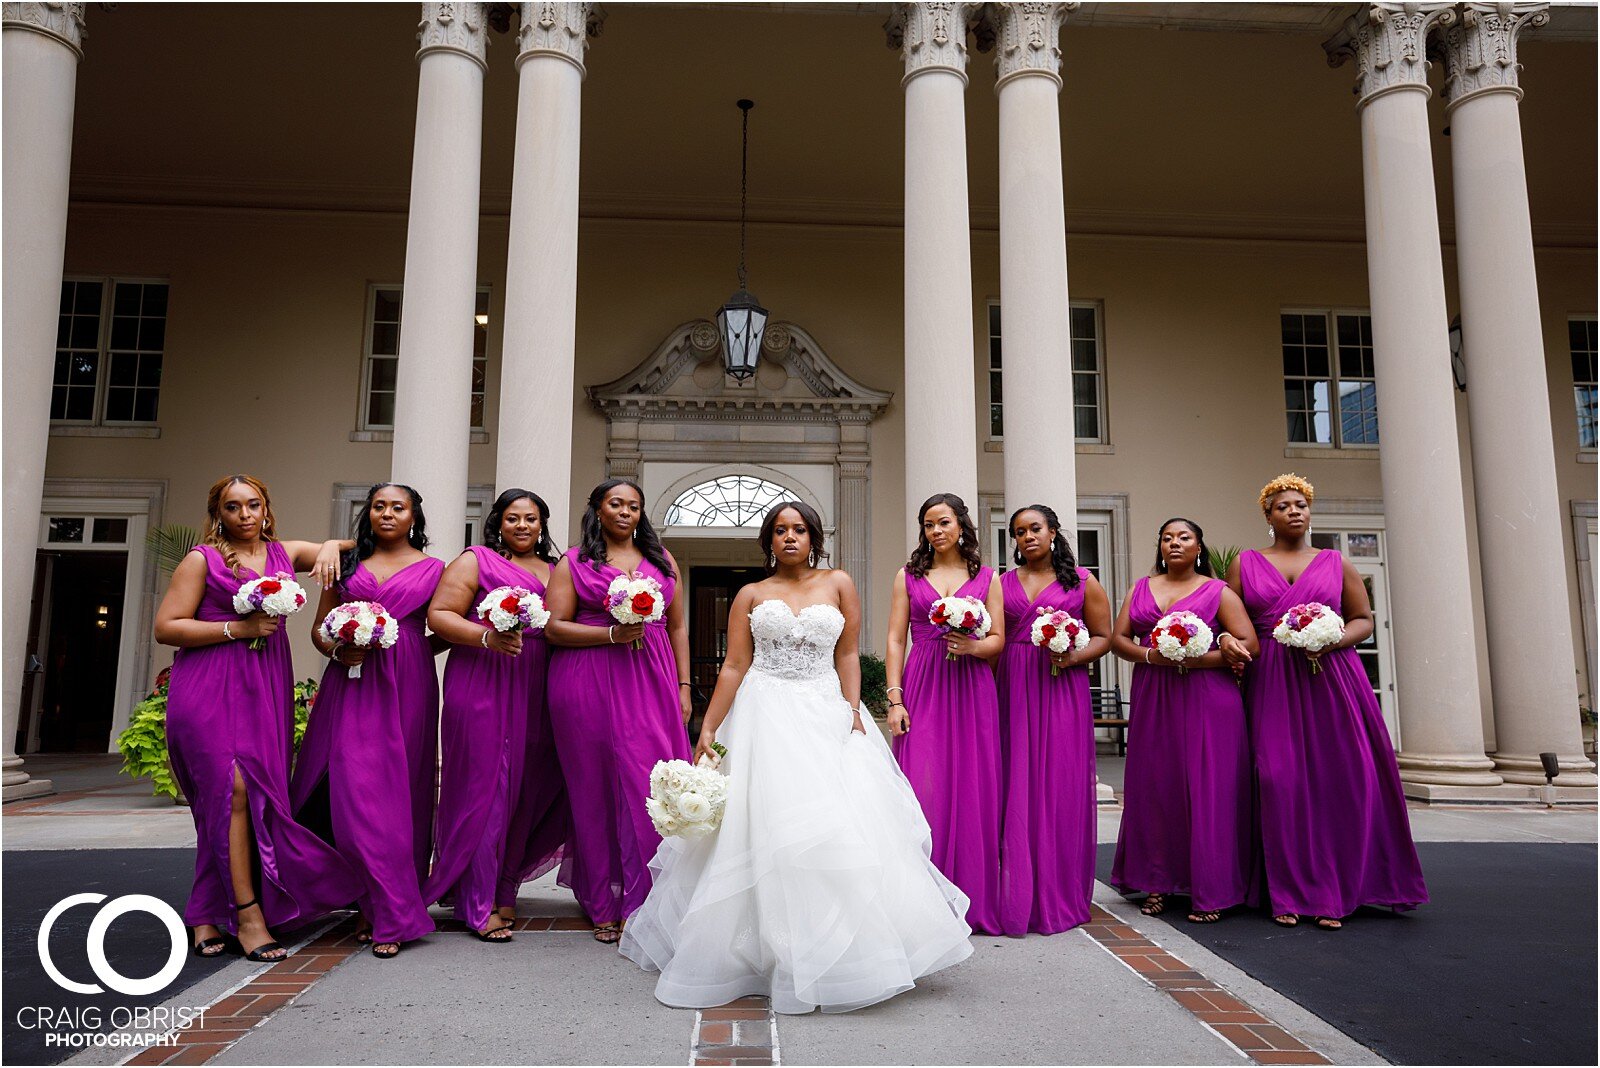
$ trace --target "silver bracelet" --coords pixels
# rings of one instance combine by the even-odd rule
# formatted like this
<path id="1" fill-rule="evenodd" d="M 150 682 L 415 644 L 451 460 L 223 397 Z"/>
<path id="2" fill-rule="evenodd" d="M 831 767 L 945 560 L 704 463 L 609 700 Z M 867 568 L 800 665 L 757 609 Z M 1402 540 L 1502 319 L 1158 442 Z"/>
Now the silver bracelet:
<path id="1" fill-rule="evenodd" d="M 1144 663 L 1148 665 L 1150 662 L 1150 655 L 1151 649 L 1147 647 L 1144 659 Z"/>
<path id="2" fill-rule="evenodd" d="M 225 640 L 232 641 L 236 640 L 231 633 L 231 621 L 223 621 L 223 633 Z"/>
<path id="3" fill-rule="evenodd" d="M 893 693 L 897 691 L 904 693 L 903 686 L 894 686 L 888 687 L 886 693 Z"/>
<path id="4" fill-rule="evenodd" d="M 489 629 L 485 628 L 482 634 L 480 641 L 481 646 L 487 649 L 488 647 Z"/>
<path id="5" fill-rule="evenodd" d="M 615 644 L 614 635 L 614 625 L 608 627 L 608 644 Z"/>

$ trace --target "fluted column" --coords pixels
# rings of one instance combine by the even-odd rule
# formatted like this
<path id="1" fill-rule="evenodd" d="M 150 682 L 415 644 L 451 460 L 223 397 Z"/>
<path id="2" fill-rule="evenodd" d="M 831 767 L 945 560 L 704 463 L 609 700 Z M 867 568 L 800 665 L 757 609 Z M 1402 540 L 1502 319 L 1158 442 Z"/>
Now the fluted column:
<path id="1" fill-rule="evenodd" d="M 999 126 L 999 190 L 1001 311 L 1004 342 L 1006 422 L 1017 430 L 1054 426 L 1067 441 L 1065 450 L 1026 448 L 1021 440 L 1010 442 L 1004 452 L 1005 498 L 1007 511 L 1035 502 L 1054 507 L 1070 535 L 1077 531 L 1073 393 L 1059 101 L 1061 86 L 1060 24 L 1077 3 L 1004 3 L 996 5 Z"/>
<path id="2" fill-rule="evenodd" d="M 967 24 L 982 5 L 963 3 L 897 3 L 886 25 L 890 46 L 901 49 L 904 65 L 905 126 L 904 317 L 904 399 L 906 434 L 906 494 L 908 527 L 915 524 L 919 504 L 934 492 L 954 492 L 976 509 L 978 429 L 976 412 L 974 338 L 964 104 Z"/>
<path id="3" fill-rule="evenodd" d="M 507 272 L 507 298 L 500 393 L 515 402 L 501 405 L 497 452 L 497 482 L 502 486 L 519 485 L 540 493 L 551 507 L 552 535 L 561 546 L 570 541 L 579 197 L 580 104 L 588 38 L 599 33 L 600 17 L 596 3 L 522 3 L 518 43 L 519 86 Z"/>
<path id="4" fill-rule="evenodd" d="M 448 560 L 461 551 L 465 523 L 477 264 L 483 99 L 487 37 L 485 3 L 423 3 L 419 35 L 419 82 L 396 394 L 391 478 L 415 487 L 426 501 L 434 553 Z"/>
<path id="5" fill-rule="evenodd" d="M 1459 282 L 1484 599 L 1492 640 L 1488 642 L 1497 746 L 1495 769 L 1509 782 L 1543 784 L 1539 752 L 1555 752 L 1561 757 L 1561 785 L 1595 786 L 1596 776 L 1582 749 L 1570 615 L 1550 594 L 1565 588 L 1567 576 L 1553 437 L 1519 114 L 1517 39 L 1522 30 L 1548 21 L 1547 3 L 1467 3 L 1444 33 Z"/>
<path id="6" fill-rule="evenodd" d="M 84 36 L 84 3 L 7 3 L 3 4 L 3 57 L 3 147 L 0 152 L 3 175 L 3 340 L 5 383 L 3 393 L 5 506 L 0 524 L 5 544 L 0 654 L 3 658 L 0 777 L 5 801 L 51 792 L 51 782 L 31 779 L 15 750 L 49 432 L 49 414 L 64 256 L 76 74 Z"/>
<path id="7" fill-rule="evenodd" d="M 1482 787 L 1501 783 L 1485 753 L 1475 655 L 1475 626 L 1468 583 L 1469 559 L 1427 108 L 1425 37 L 1432 24 L 1453 21 L 1448 4 L 1376 4 L 1351 17 L 1340 34 L 1326 44 L 1332 65 L 1354 57 L 1362 143 L 1369 280 L 1381 436 L 1380 465 L 1383 488 L 1400 721 L 1401 777 L 1411 784 Z"/>
<path id="8" fill-rule="evenodd" d="M 878 633 L 871 626 L 869 593 L 874 587 L 870 567 L 870 413 L 847 413 L 840 416 L 840 448 L 836 463 L 837 487 L 834 513 L 836 557 L 833 563 L 850 575 L 861 594 L 861 616 L 859 630 L 863 649 L 871 647 Z"/>

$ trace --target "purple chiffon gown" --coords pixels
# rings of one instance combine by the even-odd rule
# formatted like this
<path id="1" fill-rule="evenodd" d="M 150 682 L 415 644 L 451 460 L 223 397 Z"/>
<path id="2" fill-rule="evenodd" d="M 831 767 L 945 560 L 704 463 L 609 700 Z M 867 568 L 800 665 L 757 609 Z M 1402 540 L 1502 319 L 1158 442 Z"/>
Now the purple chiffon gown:
<path id="1" fill-rule="evenodd" d="M 478 931 L 485 928 L 496 906 L 515 904 L 517 887 L 558 864 L 569 828 L 564 781 L 555 758 L 545 701 L 545 679 L 549 648 L 541 632 L 524 633 L 522 652 L 514 657 L 475 645 L 452 646 L 444 673 L 441 712 L 442 772 L 435 826 L 436 854 L 422 897 L 427 903 L 450 897 L 456 917 Z M 478 583 L 466 619 L 478 623 L 475 607 L 496 587 L 519 586 L 543 596 L 546 587 L 535 576 L 486 546 L 468 548 L 478 563 Z"/>
<path id="2" fill-rule="evenodd" d="M 1031 644 L 1031 631 L 1040 609 L 1063 610 L 1082 620 L 1087 570 L 1078 568 L 1079 583 L 1069 591 L 1054 580 L 1030 600 L 1016 570 L 1001 577 L 1007 643 L 998 664 L 1001 764 L 1004 774 L 1000 867 L 1000 931 L 1010 935 L 1062 932 L 1088 921 L 1094 876 L 1096 835 L 1095 758 L 1088 667 L 1071 667 L 1052 678 L 1049 652 Z"/>
<path id="3" fill-rule="evenodd" d="M 976 932 L 1000 933 L 1000 812 L 1001 804 L 998 697 L 992 665 L 972 655 L 948 660 L 943 636 L 927 617 L 939 594 L 928 580 L 906 572 L 905 578 L 910 608 L 911 649 L 903 673 L 903 700 L 911 719 L 911 731 L 894 739 L 894 752 L 917 797 L 932 831 L 932 860 L 942 873 L 970 898 L 966 921 Z M 984 601 L 994 572 L 984 566 L 955 593 Z"/>
<path id="4" fill-rule="evenodd" d="M 1243 599 L 1260 637 L 1261 653 L 1246 673 L 1245 698 L 1255 762 L 1262 857 L 1271 913 L 1343 918 L 1364 904 L 1409 910 L 1429 900 L 1411 832 L 1392 745 L 1369 680 L 1353 647 L 1323 654 L 1320 674 L 1313 675 L 1304 655 L 1273 640 L 1272 632 L 1282 614 L 1295 604 L 1316 600 L 1342 613 L 1343 559 L 1336 550 L 1323 550 L 1292 585 L 1259 551 L 1245 550 L 1240 561 Z"/>
<path id="5" fill-rule="evenodd" d="M 340 590 L 342 601 L 377 601 L 400 622 L 400 635 L 393 648 L 369 650 L 357 679 L 350 679 L 345 665 L 330 661 L 302 745 L 291 788 L 295 812 L 304 819 L 309 803 L 325 783 L 332 840 L 365 882 L 358 906 L 371 923 L 375 942 L 407 942 L 431 932 L 435 926 L 423 903 L 421 888 L 430 856 L 439 696 L 435 663 L 425 628 L 426 611 L 445 564 L 428 556 L 406 566 L 380 584 L 362 562 Z"/>
<path id="6" fill-rule="evenodd" d="M 1125 890 L 1190 896 L 1195 912 L 1221 911 L 1247 902 L 1254 865 L 1250 752 L 1242 696 L 1228 668 L 1178 670 L 1170 667 L 1135 664 L 1132 676 L 1123 814 L 1111 878 L 1112 885 Z M 1161 611 L 1145 577 L 1140 579 L 1129 597 L 1129 618 L 1136 642 L 1145 646 L 1150 631 L 1165 613 L 1186 610 L 1203 619 L 1216 635 L 1222 632 L 1216 616 L 1226 584 L 1215 578 Z"/>
<path id="7" fill-rule="evenodd" d="M 547 700 L 572 812 L 570 887 L 593 924 L 621 922 L 643 903 L 651 886 L 649 864 L 661 841 L 646 810 L 650 772 L 658 760 L 690 759 L 691 753 L 679 706 L 676 664 L 664 617 L 645 626 L 644 647 L 637 651 L 628 643 L 577 648 L 555 648 L 551 654 Z M 615 622 L 604 603 L 609 583 L 624 572 L 604 562 L 580 559 L 578 546 L 566 553 L 577 600 L 576 623 L 607 628 Z M 659 583 L 669 604 L 677 585 L 646 559 L 639 570 Z"/>
<path id="8" fill-rule="evenodd" d="M 265 921 L 272 928 L 294 928 L 350 903 L 360 883 L 335 850 L 293 820 L 289 799 L 289 774 L 293 745 L 293 677 L 288 628 L 280 627 L 262 650 L 251 650 L 245 640 L 177 650 L 170 677 L 166 717 L 167 740 L 174 773 L 189 802 L 197 833 L 195 879 L 184 917 L 189 926 L 212 925 L 237 933 L 229 858 L 229 836 L 235 768 L 245 784 L 259 861 L 259 899 Z M 238 621 L 232 598 L 242 582 L 261 577 L 244 567 L 236 578 L 217 549 L 208 545 L 196 547 L 206 564 L 205 588 L 195 619 L 211 622 Z M 293 563 L 280 542 L 267 545 L 267 573 L 294 573 Z"/>

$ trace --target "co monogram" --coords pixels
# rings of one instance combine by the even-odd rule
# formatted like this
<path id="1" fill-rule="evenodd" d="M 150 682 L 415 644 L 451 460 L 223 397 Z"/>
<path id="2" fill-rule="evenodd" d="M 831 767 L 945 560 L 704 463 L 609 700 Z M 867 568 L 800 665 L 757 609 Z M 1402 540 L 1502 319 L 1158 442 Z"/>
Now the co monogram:
<path id="1" fill-rule="evenodd" d="M 91 922 L 87 934 L 87 953 L 91 968 L 104 987 L 94 983 L 81 983 L 67 978 L 55 966 L 50 956 L 49 936 L 55 922 L 68 909 L 81 904 L 97 904 L 106 901 L 106 894 L 80 893 L 63 898 L 51 908 L 42 921 L 38 936 L 38 950 L 41 963 L 48 976 L 63 989 L 82 994 L 100 994 L 107 988 L 128 996 L 148 995 L 162 990 L 176 978 L 183 966 L 187 948 L 186 931 L 181 918 L 171 906 L 150 895 L 134 894 L 118 897 L 100 911 Z M 107 958 L 105 950 L 105 937 L 111 922 L 131 911 L 141 911 L 155 916 L 164 923 L 170 933 L 172 946 L 167 964 L 155 975 L 142 979 L 129 978 L 116 971 Z"/>

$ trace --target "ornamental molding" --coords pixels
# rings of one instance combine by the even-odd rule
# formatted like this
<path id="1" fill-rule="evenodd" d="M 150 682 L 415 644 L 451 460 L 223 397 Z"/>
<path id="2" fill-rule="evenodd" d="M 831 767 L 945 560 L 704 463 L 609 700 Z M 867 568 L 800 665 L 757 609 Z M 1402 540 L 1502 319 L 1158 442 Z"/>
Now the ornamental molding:
<path id="1" fill-rule="evenodd" d="M 762 368 L 746 383 L 734 382 L 721 368 L 721 341 L 714 322 L 701 319 L 681 324 L 641 363 L 619 379 L 584 390 L 594 405 L 610 420 L 654 421 L 805 423 L 847 424 L 868 422 L 887 406 L 893 394 L 874 390 L 850 377 L 828 358 L 814 338 L 796 324 L 776 320 L 767 326 L 762 347 Z"/>
<path id="2" fill-rule="evenodd" d="M 81 60 L 83 42 L 86 38 L 85 3 L 48 0 L 48 2 L 7 2 L 0 5 L 0 19 L 5 30 L 18 30 L 38 33 L 55 39 L 70 49 Z"/>
<path id="3" fill-rule="evenodd" d="M 531 58 L 543 56 L 564 60 L 573 64 L 582 73 L 587 73 L 584 60 L 589 38 L 600 36 L 606 12 L 596 3 L 568 2 L 524 2 L 520 4 L 521 20 L 517 36 L 518 52 L 516 62 L 518 67 Z"/>
<path id="4" fill-rule="evenodd" d="M 1475 2 L 1461 5 L 1458 21 L 1443 30 L 1441 51 L 1446 71 L 1444 91 L 1448 103 L 1447 113 L 1465 100 L 1482 92 L 1499 91 L 1510 92 L 1520 98 L 1519 73 L 1521 66 L 1517 59 L 1518 37 L 1523 29 L 1545 25 L 1550 19 L 1548 3 Z"/>
<path id="5" fill-rule="evenodd" d="M 487 28 L 486 3 L 433 2 L 421 4 L 421 20 L 418 27 L 418 60 L 432 53 L 453 52 L 467 57 L 487 71 Z"/>
<path id="6" fill-rule="evenodd" d="M 1080 7 L 1079 3 L 1029 3 L 999 3 L 992 5 L 991 16 L 996 24 L 997 45 L 995 58 L 997 74 L 996 93 L 1012 78 L 1027 75 L 1041 75 L 1049 78 L 1061 87 L 1062 52 L 1059 44 L 1060 30 L 1068 14 Z"/>
<path id="7" fill-rule="evenodd" d="M 1380 95 L 1398 90 L 1418 90 L 1428 94 L 1426 43 L 1428 32 L 1435 26 L 1449 26 L 1457 18 L 1451 4 L 1445 3 L 1379 3 L 1350 17 L 1338 33 L 1324 44 L 1330 66 L 1338 67 L 1351 58 L 1355 58 L 1357 79 L 1353 92 L 1358 96 L 1358 110 Z"/>
<path id="8" fill-rule="evenodd" d="M 993 45 L 992 24 L 984 15 L 985 4 L 956 2 L 895 3 L 884 26 L 888 47 L 901 50 L 904 66 L 903 85 L 916 75 L 931 71 L 944 71 L 956 74 L 965 84 L 967 59 L 967 36 L 970 30 L 975 36 L 981 52 Z"/>

